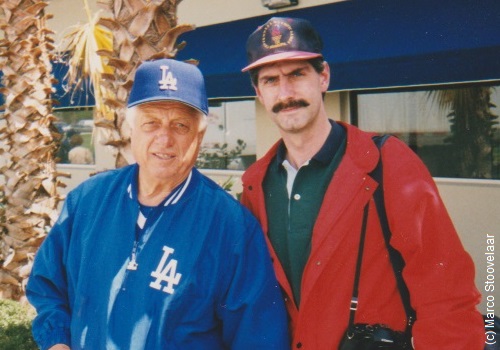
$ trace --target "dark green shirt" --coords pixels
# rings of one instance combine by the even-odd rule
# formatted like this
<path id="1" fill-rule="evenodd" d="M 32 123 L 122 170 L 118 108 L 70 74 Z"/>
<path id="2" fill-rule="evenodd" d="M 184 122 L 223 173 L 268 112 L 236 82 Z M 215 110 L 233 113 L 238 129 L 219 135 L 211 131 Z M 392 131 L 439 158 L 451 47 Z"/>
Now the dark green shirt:
<path id="1" fill-rule="evenodd" d="M 332 177 L 341 160 L 345 147 L 346 133 L 342 126 L 332 121 L 332 128 L 328 137 L 321 149 L 308 163 L 299 169 L 293 184 L 291 195 L 289 199 L 287 188 L 287 172 L 283 165 L 286 154 L 286 148 L 283 142 L 280 146 L 276 156 L 270 164 L 263 184 L 269 228 L 269 238 L 283 267 L 292 288 L 296 304 L 300 305 L 300 290 L 303 271 L 310 254 L 312 231 L 322 203 L 324 195 Z"/>

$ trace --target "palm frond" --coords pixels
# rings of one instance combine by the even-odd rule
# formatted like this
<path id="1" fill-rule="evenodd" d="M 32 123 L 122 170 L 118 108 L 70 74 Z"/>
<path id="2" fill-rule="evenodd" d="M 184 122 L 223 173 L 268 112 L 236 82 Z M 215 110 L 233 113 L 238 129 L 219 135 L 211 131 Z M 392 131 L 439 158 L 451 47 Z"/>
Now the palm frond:
<path id="1" fill-rule="evenodd" d="M 64 79 L 68 91 L 73 96 L 80 91 L 85 84 L 88 87 L 92 86 L 95 100 L 94 119 L 104 119 L 113 120 L 114 116 L 113 111 L 106 106 L 104 101 L 112 96 L 112 92 L 104 87 L 101 83 L 103 74 L 113 74 L 113 68 L 107 64 L 106 58 L 99 55 L 98 52 L 113 49 L 113 37 L 112 32 L 98 23 L 101 15 L 98 11 L 92 18 L 88 12 L 89 22 L 73 26 L 63 39 L 58 50 L 61 54 L 61 60 L 67 63 L 68 67 L 68 71 Z"/>

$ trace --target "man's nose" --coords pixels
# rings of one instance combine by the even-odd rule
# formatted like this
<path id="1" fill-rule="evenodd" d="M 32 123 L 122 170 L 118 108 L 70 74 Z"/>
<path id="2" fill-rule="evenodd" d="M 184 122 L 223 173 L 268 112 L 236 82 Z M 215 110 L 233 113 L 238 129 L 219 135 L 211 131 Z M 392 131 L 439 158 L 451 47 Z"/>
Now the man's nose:
<path id="1" fill-rule="evenodd" d="M 169 144 L 171 141 L 172 140 L 171 135 L 172 130 L 167 126 L 162 126 L 164 127 L 160 128 L 155 136 L 155 141 L 159 143 Z"/>
<path id="2" fill-rule="evenodd" d="M 279 100 L 286 100 L 293 96 L 293 87 L 291 83 L 287 79 L 283 78 L 285 79 L 280 79 L 279 86 Z"/>

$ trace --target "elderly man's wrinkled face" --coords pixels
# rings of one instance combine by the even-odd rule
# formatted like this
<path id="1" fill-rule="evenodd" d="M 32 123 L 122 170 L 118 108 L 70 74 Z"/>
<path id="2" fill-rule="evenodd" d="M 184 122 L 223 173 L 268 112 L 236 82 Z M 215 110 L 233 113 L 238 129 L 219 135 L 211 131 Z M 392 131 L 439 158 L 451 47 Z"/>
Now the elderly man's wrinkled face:
<path id="1" fill-rule="evenodd" d="M 181 103 L 175 102 L 152 102 L 133 107 L 129 112 L 128 120 L 132 124 L 131 135 L 131 146 L 133 155 L 140 167 L 139 173 L 140 179 L 154 183 L 165 183 L 171 186 L 175 186 L 183 181 L 187 177 L 197 158 L 199 149 L 205 130 L 204 116 L 198 111 Z"/>

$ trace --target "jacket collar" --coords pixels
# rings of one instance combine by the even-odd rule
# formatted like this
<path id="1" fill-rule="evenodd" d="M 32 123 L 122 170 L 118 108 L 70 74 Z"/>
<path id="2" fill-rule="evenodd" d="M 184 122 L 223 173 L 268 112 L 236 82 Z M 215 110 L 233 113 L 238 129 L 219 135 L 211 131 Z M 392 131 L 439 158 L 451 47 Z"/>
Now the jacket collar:
<path id="1" fill-rule="evenodd" d="M 332 127 L 328 136 L 325 142 L 321 148 L 312 158 L 314 160 L 324 165 L 328 165 L 332 160 L 335 155 L 337 150 L 340 148 L 345 137 L 345 131 L 341 125 L 330 119 L 329 121 Z M 283 141 L 279 142 L 276 157 L 276 166 L 280 167 L 286 157 L 286 153 L 287 149 Z"/>
<path id="2" fill-rule="evenodd" d="M 192 191 L 192 183 L 198 180 L 198 172 L 193 168 L 190 172 L 185 180 L 171 191 L 171 192 L 162 202 L 165 207 L 170 205 L 174 205 L 178 203 L 187 193 Z M 131 174 L 127 188 L 127 193 L 130 200 L 138 201 L 138 182 L 139 164 L 133 164 Z"/>

